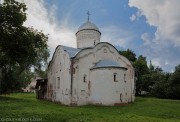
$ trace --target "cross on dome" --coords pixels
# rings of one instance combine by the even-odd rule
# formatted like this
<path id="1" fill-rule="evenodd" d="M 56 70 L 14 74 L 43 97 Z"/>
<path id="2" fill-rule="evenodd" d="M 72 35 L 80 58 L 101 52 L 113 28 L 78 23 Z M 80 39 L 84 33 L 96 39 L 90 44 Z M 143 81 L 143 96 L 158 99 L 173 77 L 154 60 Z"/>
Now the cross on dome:
<path id="1" fill-rule="evenodd" d="M 88 22 L 90 19 L 90 15 L 91 15 L 89 11 L 87 12 L 88 18 Z"/>

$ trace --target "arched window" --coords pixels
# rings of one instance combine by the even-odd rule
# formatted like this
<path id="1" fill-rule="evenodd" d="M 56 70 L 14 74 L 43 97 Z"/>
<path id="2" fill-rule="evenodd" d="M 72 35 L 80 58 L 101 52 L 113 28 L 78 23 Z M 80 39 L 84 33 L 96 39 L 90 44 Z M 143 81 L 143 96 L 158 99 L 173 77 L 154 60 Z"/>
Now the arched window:
<path id="1" fill-rule="evenodd" d="M 60 89 L 60 77 L 57 77 L 57 88 Z"/>
<path id="2" fill-rule="evenodd" d="M 114 82 L 117 82 L 117 73 L 114 73 Z"/>
<path id="3" fill-rule="evenodd" d="M 86 75 L 84 75 L 83 78 L 83 82 L 86 82 Z"/>
<path id="4" fill-rule="evenodd" d="M 124 82 L 126 82 L 126 74 L 124 74 Z"/>
<path id="5" fill-rule="evenodd" d="M 121 92 L 120 94 L 120 102 L 122 102 L 122 96 L 123 96 Z"/>
<path id="6" fill-rule="evenodd" d="M 108 50 L 104 49 L 104 53 L 107 53 L 107 51 Z"/>

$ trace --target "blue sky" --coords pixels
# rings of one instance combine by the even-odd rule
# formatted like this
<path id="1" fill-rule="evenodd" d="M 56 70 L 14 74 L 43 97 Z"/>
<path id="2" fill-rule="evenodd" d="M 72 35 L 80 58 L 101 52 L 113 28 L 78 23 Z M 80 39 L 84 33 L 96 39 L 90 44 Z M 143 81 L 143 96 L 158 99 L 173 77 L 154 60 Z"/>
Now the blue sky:
<path id="1" fill-rule="evenodd" d="M 87 11 L 90 11 L 91 15 L 90 17 L 90 21 L 97 25 L 102 33 L 101 40 L 107 42 L 111 43 L 117 47 L 118 49 L 125 50 L 128 48 L 134 51 L 138 55 L 142 54 L 147 57 L 148 63 L 151 58 L 153 65 L 159 66 L 163 68 L 163 70 L 171 72 L 176 65 L 180 64 L 180 14 L 177 12 L 180 11 L 180 0 L 115 0 L 49 0 L 18 0 L 27 4 L 28 10 L 28 16 L 27 20 L 24 25 L 27 26 L 33 26 L 33 27 L 43 31 L 45 34 L 49 34 L 49 40 L 48 44 L 52 54 L 57 45 L 64 45 L 69 46 L 76 47 L 76 39 L 75 34 L 77 30 L 80 25 L 87 21 Z"/>

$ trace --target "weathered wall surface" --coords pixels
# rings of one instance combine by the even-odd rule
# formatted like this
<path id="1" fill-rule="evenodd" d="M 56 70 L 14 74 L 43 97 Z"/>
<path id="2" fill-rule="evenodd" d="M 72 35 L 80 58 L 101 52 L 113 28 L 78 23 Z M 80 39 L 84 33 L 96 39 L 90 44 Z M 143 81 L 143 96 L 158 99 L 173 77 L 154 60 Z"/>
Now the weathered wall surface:
<path id="1" fill-rule="evenodd" d="M 93 104 L 93 103 L 103 105 L 113 105 L 116 103 L 126 103 L 128 102 L 128 98 L 127 94 L 128 94 L 126 83 L 126 81 L 124 81 L 124 75 L 126 72 L 126 70 L 125 69 L 107 68 L 98 68 L 100 69 L 95 69 L 91 71 L 91 94 L 89 100 L 89 102 Z M 116 81 L 114 81 L 114 77 L 113 76 L 115 72 L 117 75 Z"/>
<path id="2" fill-rule="evenodd" d="M 113 105 L 121 103 L 126 103 L 133 102 L 135 97 L 134 90 L 134 70 L 130 62 L 124 57 L 120 55 L 114 47 L 110 44 L 105 42 L 97 44 L 94 48 L 87 48 L 82 50 L 71 60 L 69 55 L 66 51 L 62 46 L 58 46 L 55 52 L 52 60 L 49 66 L 48 73 L 48 90 L 46 98 L 53 101 L 60 102 L 67 105 L 73 105 L 71 104 L 78 105 L 94 104 L 109 105 Z M 97 63 L 103 60 L 111 60 L 117 63 L 119 67 L 107 67 L 93 68 Z M 72 74 L 72 96 L 71 93 L 71 72 Z M 71 71 L 71 62 L 73 67 Z"/>
<path id="3" fill-rule="evenodd" d="M 73 94 L 74 100 L 78 105 L 82 105 L 90 103 L 93 104 L 113 105 L 115 103 L 126 103 L 134 101 L 134 70 L 131 64 L 125 57 L 121 56 L 113 46 L 107 43 L 99 43 L 92 49 L 87 49 L 79 52 L 75 59 L 74 58 L 74 63 L 73 68 L 75 69 L 75 73 L 73 75 Z M 128 70 L 110 68 L 106 69 L 89 70 L 97 63 L 97 62 L 106 59 L 112 60 L 118 62 L 121 67 L 124 67 Z M 117 72 L 117 81 L 119 82 L 114 82 L 113 79 L 113 74 Z M 124 79 L 124 73 L 125 75 L 125 82 Z"/>
<path id="4" fill-rule="evenodd" d="M 76 34 L 77 38 L 77 48 L 82 48 L 95 46 L 94 45 L 95 42 L 95 45 L 100 42 L 100 32 L 93 30 L 82 30 L 84 31 L 80 31 Z"/>
<path id="5" fill-rule="evenodd" d="M 69 47 L 63 46 L 58 46 L 53 56 L 53 58 L 49 66 L 48 73 L 48 91 L 46 96 L 48 100 L 57 101 L 69 105 L 81 105 L 92 104 L 113 105 L 117 104 L 133 102 L 135 98 L 134 79 L 134 69 L 129 61 L 125 57 L 120 55 L 114 46 L 108 43 L 104 42 L 100 42 L 101 33 L 96 25 L 92 23 L 89 20 L 83 24 L 79 28 L 77 34 L 76 32 L 77 49 Z"/>
<path id="6" fill-rule="evenodd" d="M 90 67 L 94 66 L 93 65 L 94 60 L 93 55 L 93 53 L 88 51 L 90 51 L 89 49 L 86 51 L 82 51 L 80 55 L 77 57 L 81 57 L 79 59 L 75 59 L 74 65 L 73 66 L 75 70 L 75 74 L 73 74 L 73 95 L 76 100 L 77 104 L 79 105 L 83 105 L 87 104 L 89 95 L 87 94 L 89 93 L 88 88 L 88 83 L 90 80 Z M 84 77 L 86 77 L 85 80 L 84 82 Z M 88 59 L 87 57 L 88 55 Z"/>
<path id="7" fill-rule="evenodd" d="M 58 46 L 55 52 L 52 60 L 48 69 L 48 86 L 47 99 L 54 101 L 63 103 L 64 104 L 69 105 L 70 103 L 70 94 L 71 72 L 70 68 L 71 64 L 70 58 L 68 53 L 64 51 L 64 49 L 60 46 Z"/>

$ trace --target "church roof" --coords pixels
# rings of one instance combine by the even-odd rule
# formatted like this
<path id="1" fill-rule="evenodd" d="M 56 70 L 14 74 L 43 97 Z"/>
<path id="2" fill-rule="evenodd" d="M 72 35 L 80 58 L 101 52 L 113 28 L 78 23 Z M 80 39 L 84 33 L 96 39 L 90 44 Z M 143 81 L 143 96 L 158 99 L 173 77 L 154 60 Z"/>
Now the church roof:
<path id="1" fill-rule="evenodd" d="M 111 46 L 116 50 L 118 51 L 113 45 L 107 42 L 101 42 L 99 43 L 93 47 L 82 48 L 80 49 L 71 47 L 65 46 L 60 45 L 55 48 L 57 49 L 58 47 L 62 47 L 64 51 L 65 51 L 69 54 L 70 58 L 76 58 L 78 54 L 85 50 L 93 49 L 98 45 L 107 44 Z M 117 68 L 128 69 L 125 67 L 121 67 L 121 65 L 117 62 L 113 61 L 109 59 L 104 59 L 106 60 L 101 60 L 98 62 L 91 68 L 90 69 L 105 68 L 109 68 L 107 67 L 113 68 Z M 49 63 L 48 68 L 52 62 L 54 55 L 56 51 L 55 51 L 53 55 L 52 59 Z"/>
<path id="2" fill-rule="evenodd" d="M 110 67 L 115 66 L 116 67 L 120 67 L 120 65 L 116 62 L 111 60 L 105 59 L 107 60 L 101 60 L 94 66 L 97 67 Z"/>
<path id="3" fill-rule="evenodd" d="M 68 53 L 71 58 L 75 56 L 81 49 L 74 48 L 66 46 L 62 46 L 65 52 L 66 51 Z"/>
<path id="4" fill-rule="evenodd" d="M 89 21 L 86 22 L 79 27 L 78 31 L 85 30 L 86 30 L 90 29 L 99 31 L 99 28 L 94 24 Z"/>
<path id="5" fill-rule="evenodd" d="M 106 60 L 101 60 L 95 64 L 95 66 L 90 69 L 104 68 L 121 68 L 127 70 L 127 68 L 123 67 L 121 67 L 119 63 L 108 59 L 104 59 Z"/>
<path id="6" fill-rule="evenodd" d="M 119 63 L 117 63 L 117 62 L 107 59 L 103 60 L 101 60 L 95 64 L 95 66 L 90 69 L 98 68 L 111 67 L 121 68 L 120 67 Z"/>

